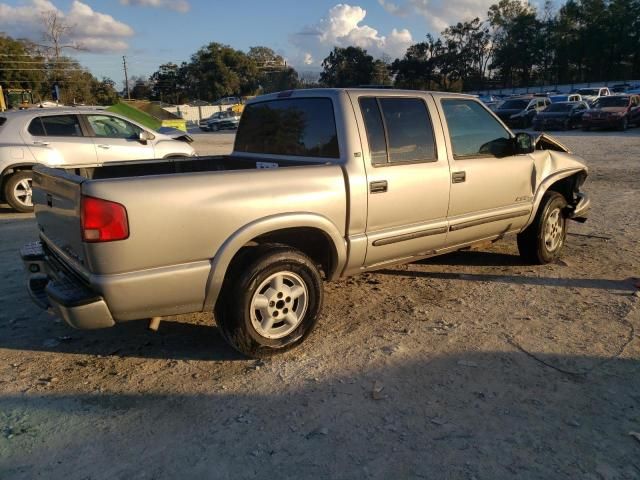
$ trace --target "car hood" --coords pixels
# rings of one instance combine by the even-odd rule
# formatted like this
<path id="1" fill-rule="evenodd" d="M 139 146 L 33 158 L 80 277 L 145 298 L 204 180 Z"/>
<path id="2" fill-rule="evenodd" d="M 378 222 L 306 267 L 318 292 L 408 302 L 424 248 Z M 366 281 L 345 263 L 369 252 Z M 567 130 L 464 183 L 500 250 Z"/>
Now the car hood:
<path id="1" fill-rule="evenodd" d="M 523 110 L 521 109 L 497 109 L 496 108 L 495 113 L 500 116 L 508 116 L 519 113 Z"/>
<path id="2" fill-rule="evenodd" d="M 193 143 L 193 138 L 185 132 L 181 130 L 170 127 L 162 127 L 156 131 L 156 132 L 161 139 L 168 140 L 175 140 L 182 141 L 188 143 Z"/>

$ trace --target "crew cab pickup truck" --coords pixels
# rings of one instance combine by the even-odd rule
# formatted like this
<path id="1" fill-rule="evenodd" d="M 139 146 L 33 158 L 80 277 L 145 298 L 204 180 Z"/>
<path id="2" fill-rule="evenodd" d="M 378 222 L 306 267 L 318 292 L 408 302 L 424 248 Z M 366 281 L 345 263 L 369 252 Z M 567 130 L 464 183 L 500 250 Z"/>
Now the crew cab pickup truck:
<path id="1" fill-rule="evenodd" d="M 23 247 L 30 294 L 40 306 L 52 310 L 71 326 L 86 329 L 109 327 L 122 322 L 196 312 L 213 312 L 222 335 L 237 350 L 250 357 L 262 357 L 288 349 L 302 342 L 317 323 L 323 303 L 322 282 L 449 252 L 516 234 L 521 255 L 532 263 L 549 263 L 558 257 L 565 241 L 568 219 L 585 221 L 590 201 L 580 189 L 588 173 L 583 162 L 550 137 L 514 134 L 475 97 L 444 93 L 363 89 L 309 89 L 261 96 L 247 103 L 238 130 L 232 155 L 224 156 L 114 163 L 96 168 L 34 168 L 33 192 L 40 242 Z"/>

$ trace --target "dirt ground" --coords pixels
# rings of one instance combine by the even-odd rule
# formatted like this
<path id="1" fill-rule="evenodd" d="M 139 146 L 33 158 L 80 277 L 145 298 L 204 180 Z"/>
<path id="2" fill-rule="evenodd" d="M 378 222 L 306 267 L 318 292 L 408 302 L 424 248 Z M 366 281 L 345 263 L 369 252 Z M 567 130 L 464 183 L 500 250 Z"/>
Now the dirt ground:
<path id="1" fill-rule="evenodd" d="M 454 254 L 328 284 L 324 313 L 318 327 L 302 347 L 264 362 L 243 359 L 223 343 L 210 314 L 187 315 L 163 322 L 158 333 L 147 332 L 145 323 L 135 322 L 107 330 L 86 332 L 72 330 L 34 307 L 25 291 L 18 248 L 37 237 L 33 217 L 0 210 L 0 479 L 64 478 L 68 479 L 279 478 L 340 479 L 640 479 L 640 297 L 636 277 L 640 277 L 640 128 L 625 132 L 559 133 L 560 140 L 586 159 L 592 171 L 585 187 L 592 196 L 593 208 L 588 224 L 572 224 L 563 261 L 549 266 L 528 266 L 519 261 L 514 239 L 503 240 L 487 250 Z M 195 135 L 200 153 L 217 153 L 231 146 L 233 134 Z"/>

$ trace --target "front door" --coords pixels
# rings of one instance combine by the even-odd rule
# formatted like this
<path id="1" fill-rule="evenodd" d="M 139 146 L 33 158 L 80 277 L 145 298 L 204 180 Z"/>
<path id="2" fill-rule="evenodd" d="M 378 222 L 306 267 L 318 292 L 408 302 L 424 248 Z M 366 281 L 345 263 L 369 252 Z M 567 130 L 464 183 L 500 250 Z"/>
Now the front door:
<path id="1" fill-rule="evenodd" d="M 512 135 L 492 114 L 477 101 L 470 99 L 445 97 L 440 99 L 448 132 L 447 138 L 451 173 L 451 196 L 449 210 L 449 236 L 446 243 L 450 246 L 459 245 L 520 230 L 526 224 L 532 209 L 535 184 L 534 162 L 531 154 L 514 155 Z"/>
<path id="2" fill-rule="evenodd" d="M 141 142 L 139 135 L 143 130 L 139 127 L 125 120 L 118 117 L 104 114 L 97 114 L 95 115 L 87 115 L 86 118 L 94 136 L 94 140 L 99 163 L 103 163 L 119 161 L 154 159 L 154 149 L 151 141 Z"/>
<path id="3" fill-rule="evenodd" d="M 436 144 L 434 128 L 441 139 L 439 127 L 432 119 L 438 117 L 432 97 L 428 95 L 378 97 L 354 94 L 353 99 L 361 132 L 367 132 L 362 142 L 368 184 L 367 247 L 365 262 L 367 267 L 421 255 L 427 255 L 444 245 L 447 232 L 446 218 L 449 199 L 449 170 L 444 147 Z"/>

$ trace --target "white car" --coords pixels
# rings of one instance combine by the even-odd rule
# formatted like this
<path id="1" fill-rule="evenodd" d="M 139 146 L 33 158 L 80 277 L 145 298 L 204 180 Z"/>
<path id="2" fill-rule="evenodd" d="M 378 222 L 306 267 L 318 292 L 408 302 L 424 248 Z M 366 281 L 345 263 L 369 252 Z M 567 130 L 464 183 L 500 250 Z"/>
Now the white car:
<path id="1" fill-rule="evenodd" d="M 152 131 L 126 118 L 105 110 L 84 108 L 80 109 L 31 109 L 0 114 L 0 198 L 17 211 L 28 212 L 33 210 L 31 195 L 32 167 L 37 164 L 65 167 L 73 166 L 84 167 L 96 166 L 111 162 L 162 158 L 195 156 L 195 150 L 188 144 L 193 141 L 187 134 L 176 130 L 169 134 Z"/>
<path id="2" fill-rule="evenodd" d="M 582 88 L 578 89 L 575 93 L 582 95 L 582 100 L 587 101 L 591 106 L 598 99 L 605 96 L 610 96 L 611 94 L 608 87 L 596 87 L 592 88 Z"/>

